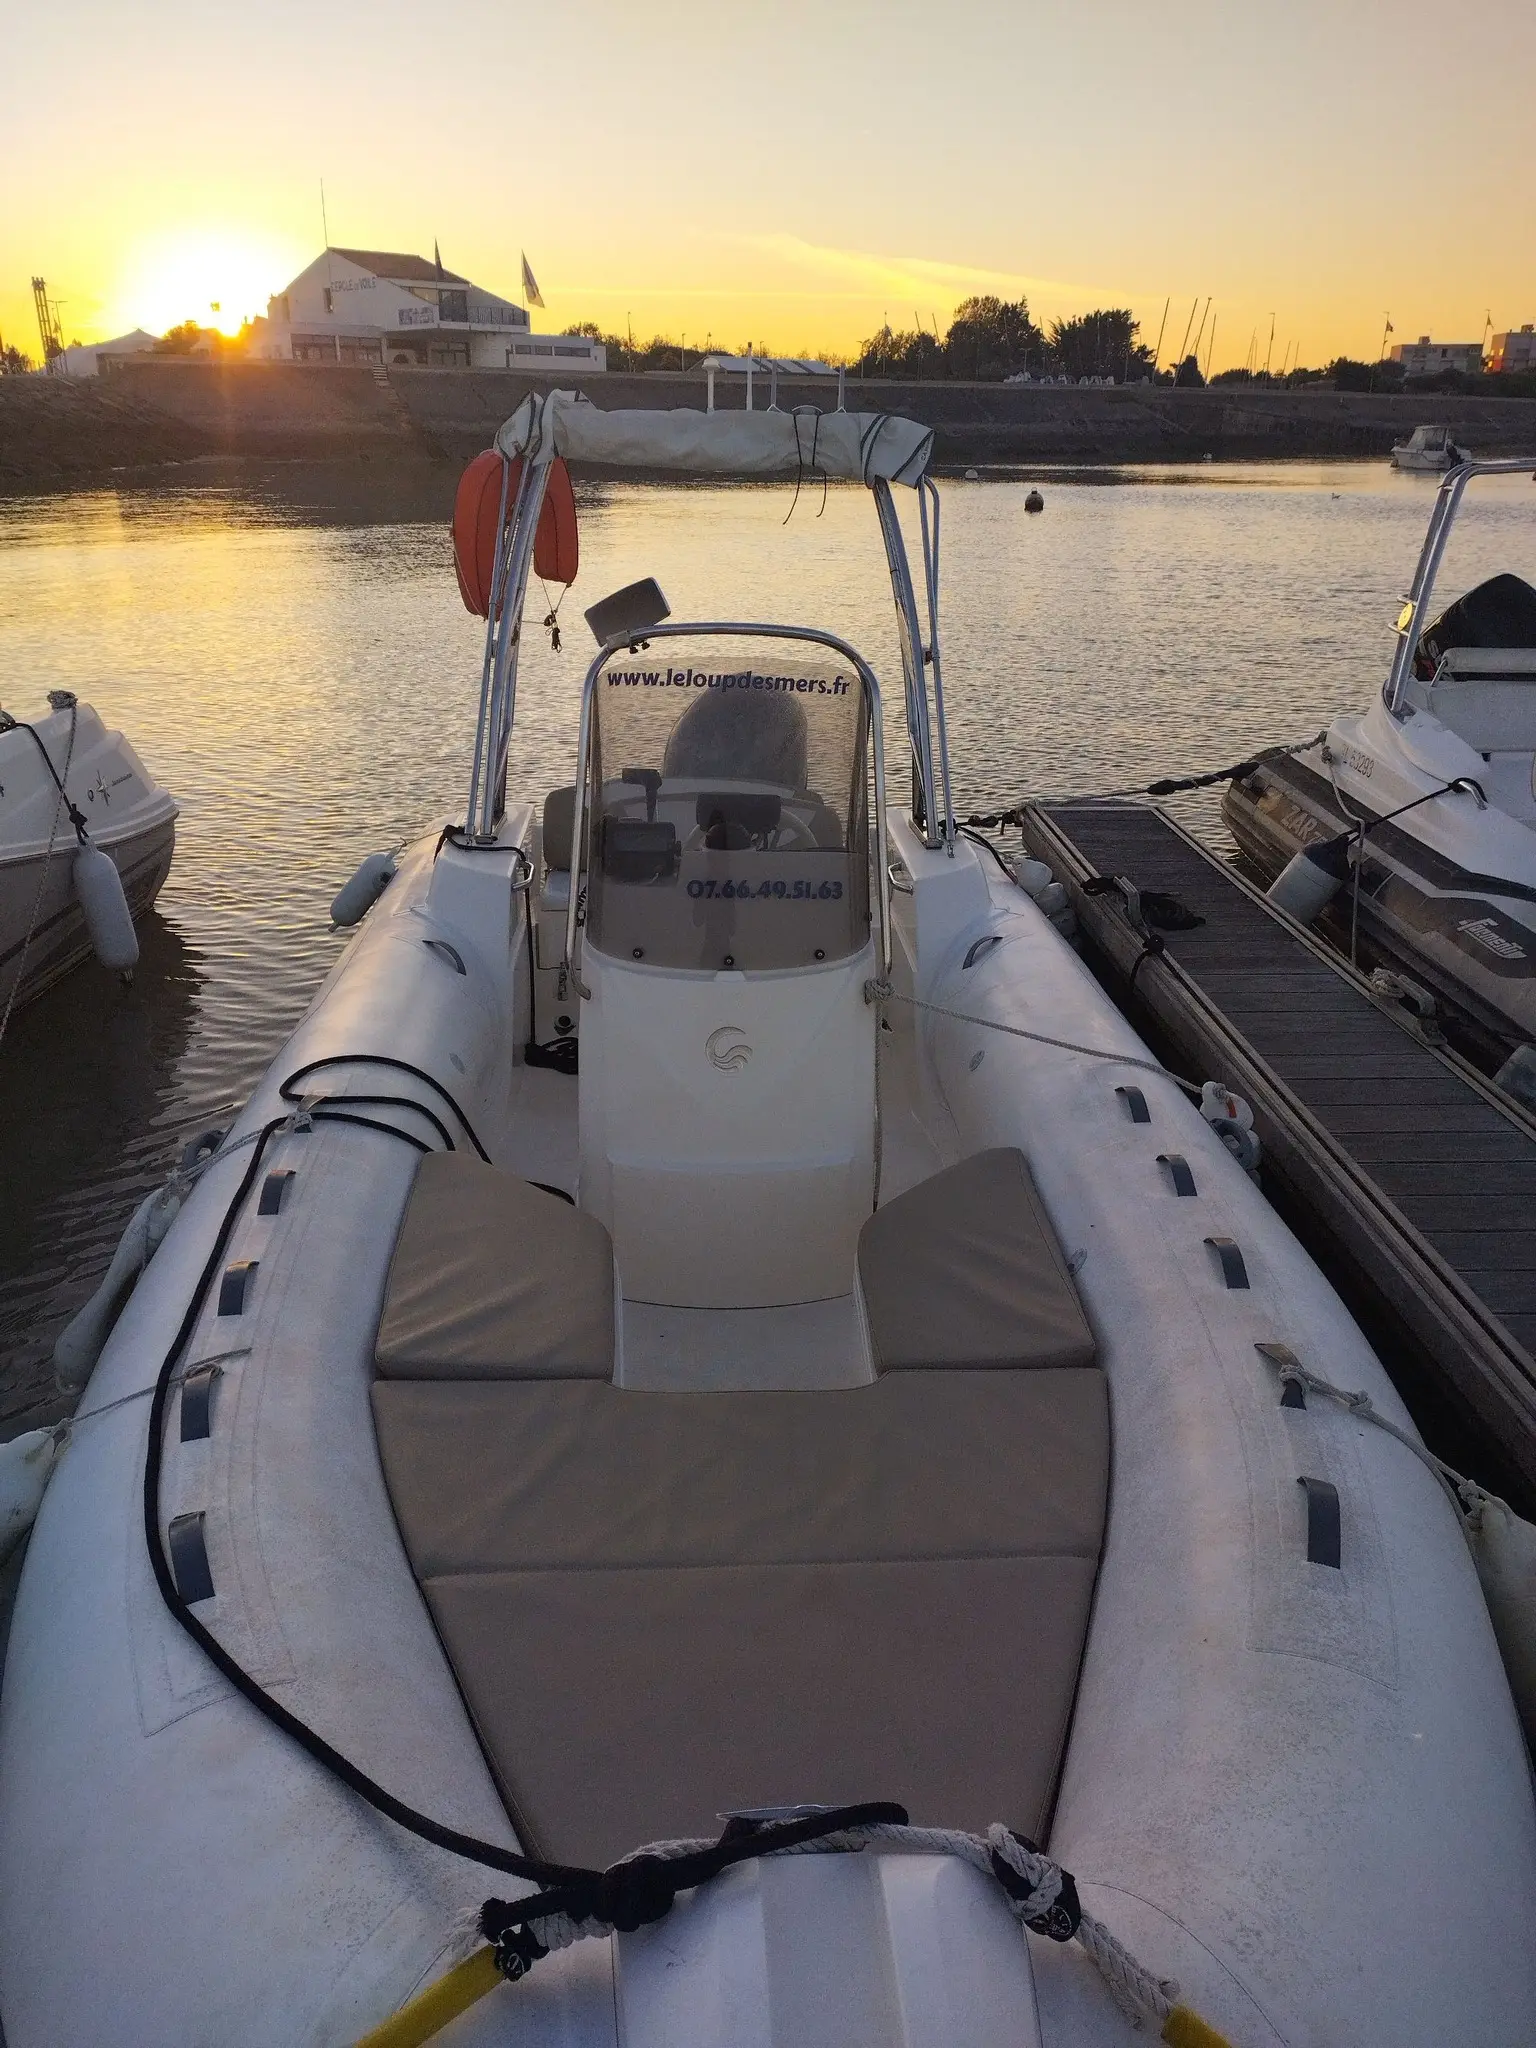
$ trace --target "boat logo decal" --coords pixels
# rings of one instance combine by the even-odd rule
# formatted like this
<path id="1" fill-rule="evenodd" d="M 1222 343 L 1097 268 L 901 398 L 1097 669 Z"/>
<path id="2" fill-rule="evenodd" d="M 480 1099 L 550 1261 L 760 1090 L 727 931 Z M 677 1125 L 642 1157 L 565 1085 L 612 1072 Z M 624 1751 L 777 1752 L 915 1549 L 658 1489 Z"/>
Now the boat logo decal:
<path id="1" fill-rule="evenodd" d="M 706 1040 L 705 1049 L 712 1064 L 719 1070 L 725 1072 L 739 1071 L 749 1065 L 753 1050 L 741 1029 L 734 1026 L 722 1026 L 713 1031 Z"/>
<path id="2" fill-rule="evenodd" d="M 105 804 L 110 804 L 110 790 L 102 771 L 98 768 L 95 783 L 88 788 L 86 793 L 88 801 L 94 803 L 99 794 Z"/>
<path id="3" fill-rule="evenodd" d="M 1458 921 L 1456 929 L 1476 944 L 1505 960 L 1524 959 L 1528 957 L 1525 949 L 1502 936 L 1490 916 L 1480 919 L 1466 919 Z"/>

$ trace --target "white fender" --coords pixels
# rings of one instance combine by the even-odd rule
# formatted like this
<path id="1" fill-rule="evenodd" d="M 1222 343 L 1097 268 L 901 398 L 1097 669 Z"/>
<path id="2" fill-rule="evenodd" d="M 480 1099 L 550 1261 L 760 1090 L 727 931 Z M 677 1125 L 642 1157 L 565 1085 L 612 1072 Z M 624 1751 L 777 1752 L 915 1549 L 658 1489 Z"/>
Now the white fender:
<path id="1" fill-rule="evenodd" d="M 1352 832 L 1305 846 L 1290 861 L 1267 890 L 1267 899 L 1304 924 L 1311 924 L 1326 906 L 1336 897 L 1348 878 L 1354 836 Z"/>
<path id="2" fill-rule="evenodd" d="M 54 1467 L 64 1447 L 65 1433 L 57 1429 L 40 1427 L 0 1445 L 0 1565 L 6 1561 L 32 1525 Z"/>
<path id="3" fill-rule="evenodd" d="M 376 853 L 367 855 L 333 900 L 330 911 L 332 922 L 336 927 L 352 927 L 362 921 L 397 872 L 398 864 L 394 853 Z"/>
<path id="4" fill-rule="evenodd" d="M 124 973 L 135 966 L 139 957 L 138 941 L 117 867 L 106 853 L 87 842 L 81 845 L 73 861 L 72 878 L 95 953 L 104 968 Z"/>
<path id="5" fill-rule="evenodd" d="M 61 1387 L 74 1388 L 82 1386 L 93 1368 L 129 1291 L 162 1241 L 182 1204 L 182 1194 L 174 1181 L 148 1195 L 133 1212 L 104 1277 L 88 1301 L 67 1324 L 56 1341 L 53 1355 L 57 1381 Z"/>

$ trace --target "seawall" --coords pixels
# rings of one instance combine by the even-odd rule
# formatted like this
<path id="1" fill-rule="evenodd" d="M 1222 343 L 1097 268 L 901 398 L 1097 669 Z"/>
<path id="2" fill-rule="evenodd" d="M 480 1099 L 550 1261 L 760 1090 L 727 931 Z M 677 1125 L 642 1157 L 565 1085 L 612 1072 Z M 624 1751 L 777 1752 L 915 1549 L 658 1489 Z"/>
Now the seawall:
<path id="1" fill-rule="evenodd" d="M 96 380 L 0 378 L 0 489 L 46 488 L 213 457 L 280 460 L 432 458 L 457 462 L 483 447 L 529 389 L 550 383 L 511 371 L 415 370 L 137 359 Z M 1125 463 L 1279 457 L 1382 458 L 1424 418 L 1442 421 L 1477 454 L 1536 454 L 1536 400 L 1256 390 L 1240 387 L 1177 391 L 1164 387 L 1042 387 L 848 380 L 849 408 L 901 412 L 934 425 L 939 466 Z M 595 402 L 608 408 L 704 406 L 704 377 L 681 373 L 595 377 L 585 388 Z M 780 402 L 836 406 L 835 381 L 781 383 Z M 742 380 L 718 380 L 717 405 L 738 409 L 745 403 Z"/>

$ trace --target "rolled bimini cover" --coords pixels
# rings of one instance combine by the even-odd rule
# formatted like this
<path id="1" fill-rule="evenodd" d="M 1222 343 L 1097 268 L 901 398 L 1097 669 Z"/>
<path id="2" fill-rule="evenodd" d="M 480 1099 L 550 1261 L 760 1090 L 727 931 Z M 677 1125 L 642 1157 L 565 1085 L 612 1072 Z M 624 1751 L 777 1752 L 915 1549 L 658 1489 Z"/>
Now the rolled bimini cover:
<path id="1" fill-rule="evenodd" d="M 499 431 L 495 445 L 504 455 L 530 455 L 535 461 L 551 454 L 594 465 L 740 476 L 800 473 L 872 483 L 881 480 L 917 486 L 932 453 L 933 429 L 892 414 L 813 411 L 705 412 L 688 409 L 606 411 L 573 392 L 529 395 Z"/>

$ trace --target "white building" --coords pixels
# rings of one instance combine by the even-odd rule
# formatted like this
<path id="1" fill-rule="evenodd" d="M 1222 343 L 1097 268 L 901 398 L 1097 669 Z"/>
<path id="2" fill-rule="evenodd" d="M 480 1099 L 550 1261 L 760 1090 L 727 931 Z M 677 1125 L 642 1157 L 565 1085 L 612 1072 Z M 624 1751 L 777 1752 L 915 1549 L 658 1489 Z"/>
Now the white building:
<path id="1" fill-rule="evenodd" d="M 1495 373 L 1530 373 L 1536 370 L 1536 330 L 1531 323 L 1525 323 L 1520 329 L 1493 334 L 1488 369 Z"/>
<path id="2" fill-rule="evenodd" d="M 1396 345 L 1390 350 L 1390 360 L 1402 365 L 1405 377 L 1422 377 L 1452 370 L 1471 375 L 1481 374 L 1483 367 L 1482 342 L 1450 343 L 1433 343 L 1428 335 L 1423 335 L 1415 343 Z"/>
<path id="3" fill-rule="evenodd" d="M 100 375 L 103 358 L 114 359 L 141 354 L 154 349 L 156 338 L 140 328 L 111 340 L 89 345 L 73 344 L 63 349 L 61 366 L 64 374 L 75 377 Z"/>
<path id="4" fill-rule="evenodd" d="M 419 367 L 526 369 L 537 372 L 602 371 L 607 367 L 604 348 L 581 337 L 533 336 L 526 309 L 478 286 L 435 261 L 405 253 L 329 248 L 272 300 L 252 353 L 270 360 Z"/>

